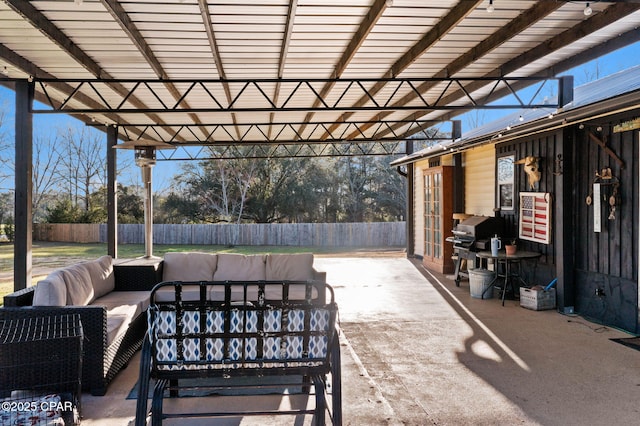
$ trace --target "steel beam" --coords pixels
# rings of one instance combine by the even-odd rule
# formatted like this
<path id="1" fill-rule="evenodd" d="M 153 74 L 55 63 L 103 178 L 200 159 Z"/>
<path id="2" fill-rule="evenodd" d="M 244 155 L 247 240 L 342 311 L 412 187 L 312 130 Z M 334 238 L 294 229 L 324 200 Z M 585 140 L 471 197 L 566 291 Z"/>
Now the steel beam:
<path id="1" fill-rule="evenodd" d="M 551 82 L 559 87 L 559 78 L 521 77 L 484 77 L 480 78 L 434 78 L 412 79 L 394 78 L 372 79 L 264 79 L 242 80 L 237 79 L 193 80 L 59 79 L 35 78 L 37 88 L 50 102 L 44 107 L 31 110 L 38 113 L 94 114 L 117 113 L 130 114 L 230 112 L 273 112 L 368 111 L 372 112 L 389 111 L 415 111 L 460 110 L 471 107 L 485 109 L 558 108 L 558 104 L 523 100 L 516 96 L 508 99 L 501 103 L 489 100 L 493 92 L 504 89 L 515 94 L 515 87 L 525 82 L 544 84 Z M 59 84 L 67 84 L 75 89 L 63 101 L 56 101 L 49 92 Z M 76 97 L 84 93 L 96 94 L 101 107 L 87 107 L 76 101 Z M 171 102 L 165 86 L 170 83 L 184 88 L 181 99 Z M 479 83 L 490 88 L 491 93 L 473 93 L 463 89 L 471 82 Z M 444 102 L 448 94 L 459 89 L 463 92 L 463 100 L 455 104 Z M 319 88 L 329 82 L 333 84 L 333 90 L 326 96 L 319 92 Z M 413 102 L 401 105 L 396 101 L 410 94 L 415 98 Z M 366 104 L 354 105 L 353 99 L 365 96 L 370 100 Z M 110 88 L 114 85 L 128 88 L 126 93 L 115 93 Z M 277 84 L 282 89 L 278 97 L 268 95 Z M 433 88 L 427 93 L 423 93 L 420 87 L 428 83 Z M 226 86 L 234 95 L 230 100 L 223 95 Z M 383 83 L 388 90 L 375 91 L 371 88 Z M 138 98 L 146 99 L 145 107 L 131 101 Z"/>
<path id="2" fill-rule="evenodd" d="M 439 130 L 446 122 L 430 120 L 407 120 L 403 121 L 391 120 L 351 121 L 347 122 L 317 121 L 304 123 L 299 122 L 241 123 L 217 123 L 193 125 L 177 124 L 156 125 L 142 124 L 128 124 L 118 126 L 119 130 L 125 140 L 147 138 L 178 145 L 206 145 L 220 143 L 257 144 L 278 144 L 297 143 L 320 144 L 350 142 L 396 141 L 406 139 L 408 134 L 420 140 L 432 140 L 455 139 L 457 120 L 450 123 L 451 132 Z M 208 133 L 203 137 L 195 130 L 206 128 Z M 239 136 L 235 135 L 234 129 L 240 129 Z M 300 127 L 303 123 L 306 128 L 300 133 Z"/>

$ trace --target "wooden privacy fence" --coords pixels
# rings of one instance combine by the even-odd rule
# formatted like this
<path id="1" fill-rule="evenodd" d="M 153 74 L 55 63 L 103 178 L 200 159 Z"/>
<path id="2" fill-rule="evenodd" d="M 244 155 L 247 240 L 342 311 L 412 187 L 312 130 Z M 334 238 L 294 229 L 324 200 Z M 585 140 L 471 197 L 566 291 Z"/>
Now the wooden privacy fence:
<path id="1" fill-rule="evenodd" d="M 193 245 L 226 245 L 230 244 L 251 246 L 266 245 L 332 247 L 406 247 L 406 222 L 375 222 L 371 223 L 313 223 L 291 224 L 242 224 L 238 225 L 220 224 L 154 224 L 154 244 Z M 106 224 L 33 224 L 33 235 L 35 241 L 78 242 L 82 243 L 97 242 L 105 243 L 107 239 L 107 231 Z M 144 244 L 144 224 L 119 224 L 118 229 L 118 244 Z"/>

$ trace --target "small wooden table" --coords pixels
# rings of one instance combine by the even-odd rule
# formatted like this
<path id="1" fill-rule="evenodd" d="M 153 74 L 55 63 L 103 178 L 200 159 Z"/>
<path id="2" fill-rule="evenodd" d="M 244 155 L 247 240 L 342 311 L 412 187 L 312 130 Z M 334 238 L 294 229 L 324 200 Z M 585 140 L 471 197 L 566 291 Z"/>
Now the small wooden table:
<path id="1" fill-rule="evenodd" d="M 512 255 L 507 255 L 504 251 L 500 251 L 497 256 L 493 256 L 490 251 L 481 251 L 476 253 L 476 256 L 480 259 L 493 259 L 496 261 L 495 266 L 495 277 L 487 288 L 482 293 L 481 298 L 483 298 L 485 292 L 493 288 L 494 284 L 500 277 L 504 278 L 504 285 L 502 289 L 502 304 L 504 307 L 504 303 L 507 285 L 509 282 L 515 294 L 515 287 L 512 282 L 513 279 L 518 279 L 526 286 L 527 284 L 520 275 L 519 273 L 512 273 L 512 264 L 519 263 L 524 260 L 537 260 L 542 254 L 538 252 L 526 251 L 516 251 L 516 253 Z M 499 263 L 505 263 L 505 268 L 504 275 L 500 275 L 498 267 Z"/>

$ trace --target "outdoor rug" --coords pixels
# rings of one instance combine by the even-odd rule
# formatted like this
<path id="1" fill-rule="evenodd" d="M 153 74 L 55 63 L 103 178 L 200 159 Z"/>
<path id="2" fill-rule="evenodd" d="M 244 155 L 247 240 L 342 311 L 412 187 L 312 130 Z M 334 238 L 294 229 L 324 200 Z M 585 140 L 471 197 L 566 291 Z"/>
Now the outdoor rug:
<path id="1" fill-rule="evenodd" d="M 222 378 L 213 378 L 181 379 L 179 383 L 181 387 L 189 387 L 186 389 L 181 389 L 179 393 L 180 397 L 225 396 L 259 395 L 280 394 L 301 394 L 303 390 L 301 385 L 302 381 L 302 376 L 265 376 L 263 377 L 240 377 L 228 379 Z M 128 395 L 126 399 L 137 399 L 138 393 L 138 381 Z M 150 380 L 148 398 L 152 398 L 155 382 Z M 165 395 L 168 396 L 168 390 L 165 390 Z"/>
<path id="2" fill-rule="evenodd" d="M 640 337 L 631 337 L 629 338 L 616 338 L 610 339 L 613 341 L 636 350 L 640 350 Z"/>

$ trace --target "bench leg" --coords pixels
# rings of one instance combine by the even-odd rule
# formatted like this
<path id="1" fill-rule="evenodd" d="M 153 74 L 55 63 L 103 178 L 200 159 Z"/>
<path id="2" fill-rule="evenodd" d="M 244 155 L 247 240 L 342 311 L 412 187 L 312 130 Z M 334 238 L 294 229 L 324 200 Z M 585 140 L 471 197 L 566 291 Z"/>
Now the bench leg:
<path id="1" fill-rule="evenodd" d="M 302 385 L 301 392 L 307 394 L 309 394 L 311 387 L 311 379 L 309 376 L 305 375 L 302 378 Z"/>
<path id="2" fill-rule="evenodd" d="M 160 426 L 162 423 L 162 417 L 163 397 L 165 388 L 169 382 L 164 379 L 158 381 L 155 386 L 153 394 L 151 411 L 152 413 L 152 426 Z"/>
<path id="3" fill-rule="evenodd" d="M 331 351 L 331 375 L 332 397 L 332 422 L 333 426 L 342 426 L 342 403 L 341 380 L 341 357 L 339 339 L 336 334 Z"/>
<path id="4" fill-rule="evenodd" d="M 170 392 L 169 394 L 171 398 L 175 398 L 179 397 L 179 393 L 178 388 L 179 383 L 177 379 L 171 379 L 169 383 L 170 388 Z"/>
<path id="5" fill-rule="evenodd" d="M 147 401 L 149 385 L 151 357 L 150 350 L 150 343 L 147 335 L 145 337 L 141 353 L 139 379 L 139 386 L 136 405 L 136 411 L 135 426 L 146 426 L 147 408 Z"/>
<path id="6" fill-rule="evenodd" d="M 325 396 L 325 382 L 322 377 L 318 376 L 314 376 L 313 380 L 315 388 L 315 400 L 316 404 L 314 418 L 315 416 L 315 426 L 324 426 L 325 424 L 326 401 Z"/>

